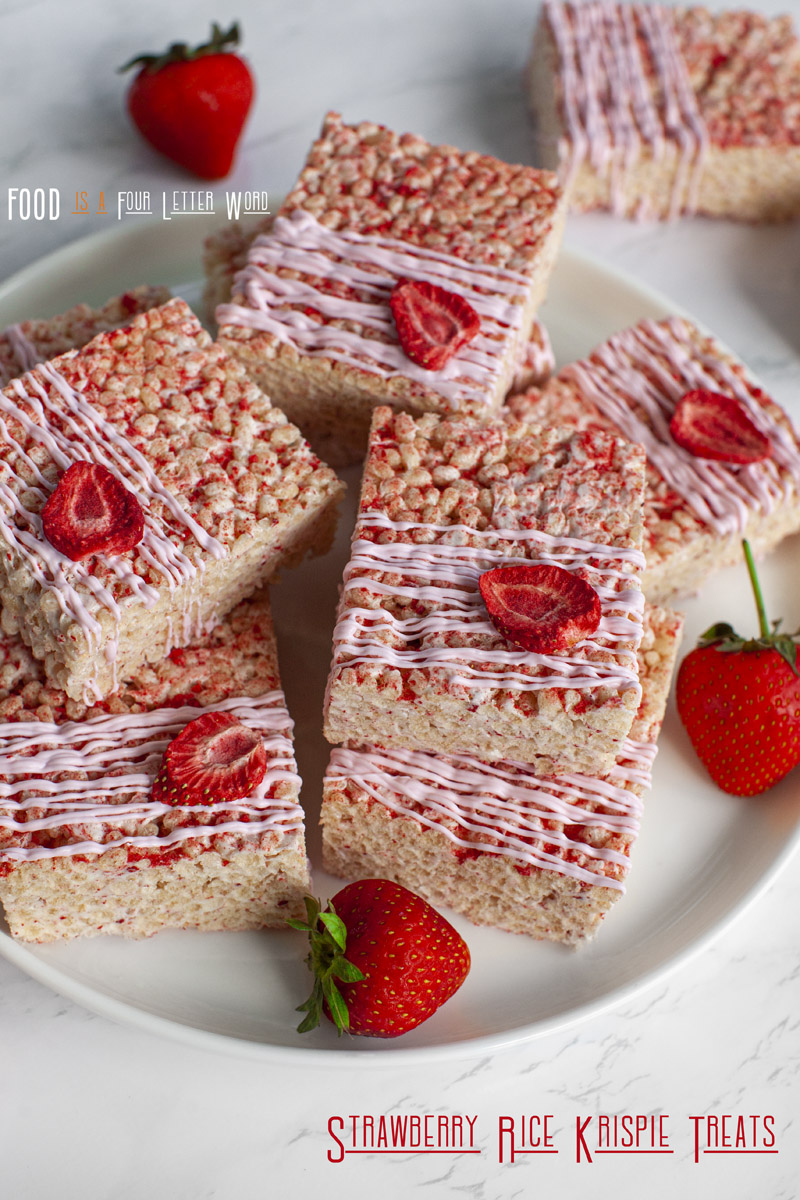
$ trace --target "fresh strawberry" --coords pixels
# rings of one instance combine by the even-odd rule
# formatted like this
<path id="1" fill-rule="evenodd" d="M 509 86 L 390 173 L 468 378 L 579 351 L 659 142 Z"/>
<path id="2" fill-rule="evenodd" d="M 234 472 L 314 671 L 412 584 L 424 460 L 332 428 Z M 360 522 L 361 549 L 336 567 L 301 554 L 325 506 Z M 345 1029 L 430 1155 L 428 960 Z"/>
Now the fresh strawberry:
<path id="1" fill-rule="evenodd" d="M 135 66 L 142 66 L 128 91 L 128 109 L 133 122 L 147 141 L 161 153 L 202 178 L 211 180 L 224 178 L 231 170 L 236 148 L 254 97 L 253 78 L 247 63 L 230 49 L 240 42 L 237 22 L 224 32 L 214 22 L 210 41 L 193 49 L 182 43 L 174 43 L 162 55 L 148 54 L 137 56 L 119 70 L 125 71 Z"/>
<path id="2" fill-rule="evenodd" d="M 291 927 L 308 932 L 311 950 L 305 961 L 316 977 L 311 997 L 297 1010 L 308 1013 L 297 1029 L 302 1033 L 318 1026 L 323 1010 L 340 1034 L 345 1030 L 365 1036 L 391 1038 L 410 1031 L 429 1018 L 462 984 L 470 968 L 469 948 L 454 928 L 428 903 L 404 887 L 383 879 L 367 879 L 347 885 L 333 897 L 323 912 L 318 901 L 306 897 L 307 922 L 289 920 Z"/>
<path id="3" fill-rule="evenodd" d="M 134 548 L 144 536 L 144 515 L 137 499 L 107 468 L 99 464 L 81 460 L 70 465 L 47 500 L 41 514 L 44 535 L 54 548 L 75 562 L 95 554 L 118 555 Z"/>
<path id="4" fill-rule="evenodd" d="M 750 797 L 768 789 L 800 762 L 800 678 L 796 640 L 799 636 L 779 633 L 780 622 L 768 623 L 750 548 L 746 540 L 743 545 L 758 612 L 761 636 L 751 639 L 741 638 L 727 622 L 714 625 L 701 637 L 699 645 L 686 656 L 679 669 L 676 694 L 678 711 L 696 751 L 714 781 L 726 793 Z"/>
<path id="5" fill-rule="evenodd" d="M 390 304 L 400 343 L 404 352 L 412 361 L 429 370 L 440 370 L 458 351 L 478 334 L 481 320 L 471 305 L 461 296 L 436 285 L 424 281 L 402 280 L 395 285 L 390 297 Z"/>
<path id="6" fill-rule="evenodd" d="M 152 789 L 153 799 L 158 802 L 179 805 L 207 805 L 241 799 L 250 795 L 264 777 L 266 770 L 266 751 L 260 734 L 244 725 L 230 713 L 208 712 L 189 722 L 167 747 Z"/>
<path id="7" fill-rule="evenodd" d="M 528 651 L 545 654 L 563 653 L 578 642 L 588 637 L 597 629 L 601 614 L 600 598 L 594 588 L 578 576 L 559 567 L 542 564 L 529 564 L 494 568 L 480 575 L 479 587 L 493 625 L 506 639 Z"/>
<path id="8" fill-rule="evenodd" d="M 675 441 L 683 448 L 698 457 L 743 465 L 762 461 L 771 455 L 770 439 L 756 427 L 742 404 L 733 397 L 698 388 L 686 393 L 679 401 L 670 420 L 670 431 Z"/>

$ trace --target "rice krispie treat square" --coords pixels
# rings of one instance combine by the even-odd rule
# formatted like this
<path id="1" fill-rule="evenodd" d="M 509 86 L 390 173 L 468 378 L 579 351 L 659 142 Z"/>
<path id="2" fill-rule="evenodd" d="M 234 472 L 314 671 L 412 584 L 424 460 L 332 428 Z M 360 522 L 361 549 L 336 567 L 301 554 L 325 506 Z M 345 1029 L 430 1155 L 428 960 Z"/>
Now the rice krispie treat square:
<path id="1" fill-rule="evenodd" d="M 574 210 L 608 209 L 618 215 L 665 219 L 693 213 L 758 221 L 786 219 L 800 214 L 800 45 L 789 16 L 767 17 L 759 13 L 591 0 L 578 3 L 547 0 L 539 18 L 529 70 L 530 101 L 537 125 L 540 162 L 558 172 Z"/>
<path id="2" fill-rule="evenodd" d="M 82 347 L 98 334 L 115 329 L 127 323 L 138 314 L 167 303 L 172 296 L 168 288 L 143 285 L 109 300 L 97 310 L 82 302 L 56 317 L 26 320 L 8 327 L 0 333 L 0 387 L 4 387 L 11 379 L 24 373 L 39 363 L 48 361 L 70 350 Z"/>
<path id="3" fill-rule="evenodd" d="M 299 433 L 248 378 L 242 366 L 214 344 L 182 300 L 174 300 L 10 382 L 0 394 L 0 593 L 3 630 L 21 636 L 44 663 L 48 678 L 74 698 L 94 701 L 111 693 L 143 661 L 160 661 L 172 647 L 189 643 L 267 579 L 276 568 L 329 547 L 342 486 L 334 473 L 316 458 Z M 89 534 L 98 521 L 104 529 L 121 521 L 127 550 L 111 538 L 109 552 L 97 551 Z"/>
<path id="4" fill-rule="evenodd" d="M 642 583 L 647 600 L 659 603 L 694 592 L 714 570 L 741 561 L 741 539 L 746 536 L 759 554 L 770 550 L 784 537 L 800 529 L 800 440 L 788 416 L 764 391 L 745 366 L 719 342 L 682 317 L 658 321 L 644 321 L 611 337 L 585 359 L 561 369 L 543 391 L 533 390 L 512 398 L 509 405 L 519 418 L 587 429 L 603 429 L 642 444 L 647 455 L 644 515 L 646 568 Z M 676 441 L 669 425 L 682 398 L 698 391 L 734 399 L 770 447 L 764 461 L 743 463 L 706 458 Z"/>
<path id="5" fill-rule="evenodd" d="M 240 357 L 253 377 L 301 428 L 319 454 L 336 466 L 359 460 L 364 456 L 372 409 L 382 403 L 407 411 L 487 415 L 502 402 L 544 296 L 562 233 L 564 202 L 554 174 L 512 165 L 485 155 L 430 144 L 416 135 L 395 133 L 373 123 L 345 126 L 338 114 L 330 113 L 299 177 L 270 230 L 257 237 L 250 248 L 247 267 L 238 275 L 232 302 L 217 309 L 221 344 Z M 431 368 L 411 359 L 401 342 L 389 302 L 396 284 L 406 281 L 437 286 L 469 303 L 480 322 L 477 334 L 441 367 Z"/>
<path id="6" fill-rule="evenodd" d="M 330 742 L 473 754 L 488 761 L 509 758 L 533 764 L 538 773 L 566 770 L 604 771 L 616 760 L 641 700 L 636 649 L 641 636 L 642 506 L 644 460 L 641 448 L 602 433 L 546 428 L 508 414 L 492 423 L 426 414 L 417 418 L 382 407 L 375 412 L 357 519 L 340 602 L 326 702 L 325 734 Z M 496 567 L 541 564 L 583 581 L 596 591 L 600 621 L 595 633 L 561 652 L 534 653 L 508 640 L 493 623 L 479 589 L 483 575 Z"/>
<path id="7" fill-rule="evenodd" d="M 138 938 L 171 927 L 206 930 L 283 927 L 286 915 L 302 915 L 309 886 L 302 811 L 288 715 L 280 685 L 274 635 L 265 593 L 238 606 L 225 621 L 193 646 L 175 650 L 157 666 L 143 666 L 114 696 L 89 709 L 49 683 L 40 664 L 18 638 L 0 638 L 0 896 L 12 934 L 22 940 L 40 942 L 105 933 Z M 166 745 L 191 721 L 208 712 L 228 713 L 262 740 L 266 764 L 264 776 L 251 793 L 236 799 L 199 804 L 158 802 L 151 791 Z"/>
<path id="8" fill-rule="evenodd" d="M 647 607 L 639 653 L 643 700 L 615 766 L 604 775 L 537 776 L 527 765 L 512 761 L 486 763 L 469 754 L 449 755 L 368 746 L 334 749 L 325 780 L 322 812 L 324 868 L 334 874 L 353 879 L 373 875 L 402 883 L 438 906 L 449 906 L 477 923 L 577 946 L 593 936 L 608 911 L 624 892 L 631 848 L 636 838 L 681 633 L 682 619 L 672 612 Z"/>

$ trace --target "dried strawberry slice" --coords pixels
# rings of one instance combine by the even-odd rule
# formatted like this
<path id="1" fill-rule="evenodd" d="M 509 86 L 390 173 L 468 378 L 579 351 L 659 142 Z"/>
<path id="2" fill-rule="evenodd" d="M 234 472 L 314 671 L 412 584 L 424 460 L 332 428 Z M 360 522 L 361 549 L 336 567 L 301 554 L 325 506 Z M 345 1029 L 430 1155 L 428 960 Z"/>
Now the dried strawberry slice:
<path id="1" fill-rule="evenodd" d="M 756 427 L 742 404 L 733 397 L 703 389 L 688 391 L 679 401 L 670 422 L 670 431 L 675 441 L 683 448 L 698 457 L 741 465 L 763 461 L 770 456 L 772 447 L 769 438 Z"/>
<path id="2" fill-rule="evenodd" d="M 395 286 L 390 297 L 390 304 L 402 349 L 411 360 L 428 370 L 440 370 L 458 351 L 479 333 L 480 319 L 476 311 L 462 296 L 425 281 L 401 280 Z"/>
<path id="3" fill-rule="evenodd" d="M 601 614 L 600 598 L 593 587 L 578 576 L 556 566 L 541 564 L 532 564 L 496 568 L 481 574 L 479 587 L 493 625 L 508 640 L 526 650 L 537 653 L 550 654 L 563 652 L 590 635 L 597 629 Z"/>
<path id="4" fill-rule="evenodd" d="M 77 461 L 66 470 L 44 506 L 41 515 L 44 535 L 57 550 L 75 562 L 95 554 L 118 555 L 130 550 L 140 542 L 144 533 L 144 514 L 135 496 L 104 466 L 93 462 Z"/>
<path id="5" fill-rule="evenodd" d="M 153 787 L 153 799 L 166 803 L 199 805 L 238 800 L 250 795 L 264 777 L 267 765 L 266 752 L 260 733 L 246 726 L 230 713 L 208 712 L 189 722 L 167 747 Z"/>

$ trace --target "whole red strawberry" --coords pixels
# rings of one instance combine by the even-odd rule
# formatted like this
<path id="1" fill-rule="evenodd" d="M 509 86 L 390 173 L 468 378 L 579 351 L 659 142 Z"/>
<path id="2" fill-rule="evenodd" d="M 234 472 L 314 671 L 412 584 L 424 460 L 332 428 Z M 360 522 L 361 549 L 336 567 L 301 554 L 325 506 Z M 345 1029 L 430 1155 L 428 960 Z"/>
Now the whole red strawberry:
<path id="1" fill-rule="evenodd" d="M 311 996 L 298 1010 L 308 1013 L 297 1029 L 302 1033 L 318 1026 L 323 1010 L 341 1034 L 345 1029 L 355 1034 L 385 1038 L 396 1037 L 419 1026 L 459 989 L 470 969 L 469 949 L 455 929 L 427 902 L 401 885 L 382 879 L 368 879 L 349 884 L 335 895 L 324 912 L 317 900 L 306 897 L 307 922 L 289 920 L 290 926 L 308 933 L 311 949 L 306 961 L 316 978 Z"/>
<path id="2" fill-rule="evenodd" d="M 162 55 L 148 54 L 137 56 L 120 69 L 125 71 L 137 65 L 142 67 L 128 91 L 128 109 L 134 123 L 146 140 L 160 152 L 201 178 L 212 180 L 225 177 L 231 170 L 236 148 L 254 97 L 253 78 L 247 63 L 230 49 L 240 42 L 237 22 L 224 32 L 214 22 L 210 41 L 193 49 L 182 43 L 174 43 Z"/>
<path id="3" fill-rule="evenodd" d="M 749 544 L 745 541 L 743 547 L 756 601 L 761 636 L 743 640 L 727 623 L 712 626 L 682 662 L 677 678 L 677 708 L 694 747 L 715 783 L 727 793 L 744 796 L 758 795 L 770 788 L 800 762 L 800 676 L 796 635 L 780 634 L 778 621 L 769 626 Z"/>

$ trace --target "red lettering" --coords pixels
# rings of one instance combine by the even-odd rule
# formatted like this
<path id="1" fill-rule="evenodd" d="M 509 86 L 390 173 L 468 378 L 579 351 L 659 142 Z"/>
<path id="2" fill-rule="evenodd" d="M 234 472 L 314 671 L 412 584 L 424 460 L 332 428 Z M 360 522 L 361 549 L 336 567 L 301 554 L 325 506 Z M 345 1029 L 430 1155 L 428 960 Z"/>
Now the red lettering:
<path id="1" fill-rule="evenodd" d="M 408 1121 L 408 1117 L 390 1116 L 390 1125 L 392 1140 L 392 1145 L 398 1147 L 404 1147 L 406 1143 Z"/>
<path id="2" fill-rule="evenodd" d="M 774 1117 L 770 1115 L 766 1115 L 763 1119 L 765 1134 L 764 1138 L 762 1139 L 765 1147 L 773 1147 L 775 1144 L 775 1139 L 773 1130 L 774 1122 Z"/>
<path id="3" fill-rule="evenodd" d="M 339 1163 L 343 1161 L 345 1154 L 344 1146 L 342 1142 L 333 1130 L 333 1125 L 337 1124 L 340 1131 L 344 1129 L 344 1121 L 341 1117 L 333 1116 L 328 1119 L 328 1132 L 339 1148 L 339 1153 L 337 1157 L 329 1148 L 327 1155 L 328 1160 L 333 1163 Z"/>
<path id="4" fill-rule="evenodd" d="M 507 1116 L 500 1116 L 498 1124 L 499 1160 L 501 1164 L 504 1162 L 504 1147 L 506 1135 L 510 1140 L 510 1160 L 513 1164 L 514 1158 L 515 1141 L 514 1134 L 514 1122 L 512 1118 Z"/>
<path id="5" fill-rule="evenodd" d="M 591 1117 L 587 1118 L 582 1124 L 580 1117 L 576 1117 L 576 1162 L 580 1163 L 581 1159 L 581 1153 L 584 1152 L 587 1162 L 592 1163 L 593 1161 L 584 1137 L 584 1133 L 592 1121 Z"/>

